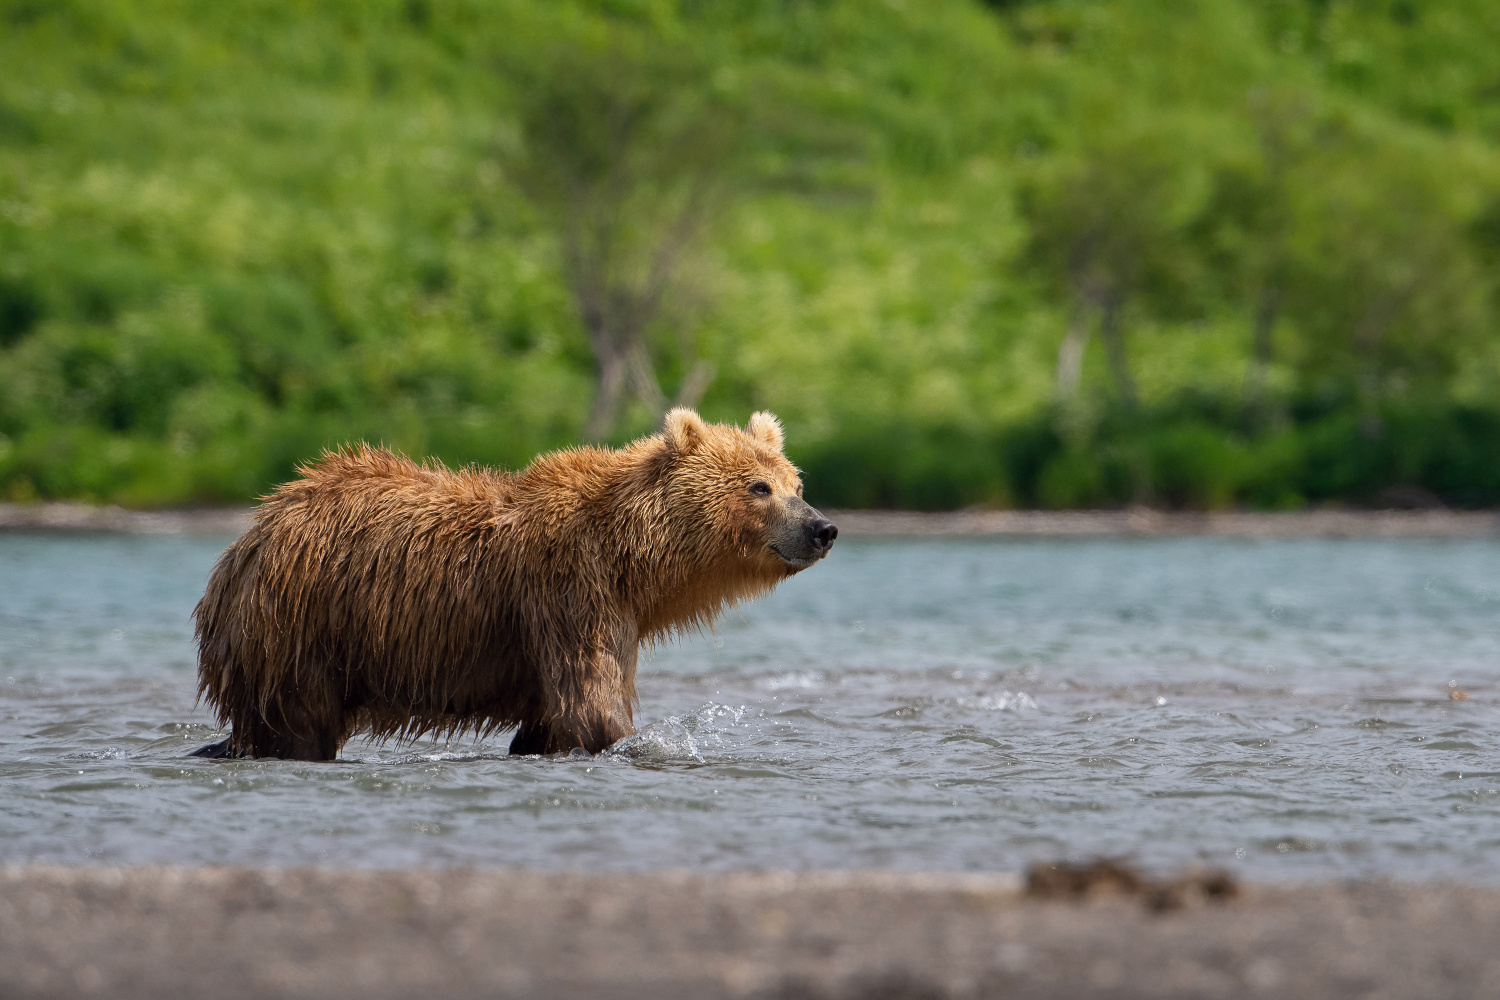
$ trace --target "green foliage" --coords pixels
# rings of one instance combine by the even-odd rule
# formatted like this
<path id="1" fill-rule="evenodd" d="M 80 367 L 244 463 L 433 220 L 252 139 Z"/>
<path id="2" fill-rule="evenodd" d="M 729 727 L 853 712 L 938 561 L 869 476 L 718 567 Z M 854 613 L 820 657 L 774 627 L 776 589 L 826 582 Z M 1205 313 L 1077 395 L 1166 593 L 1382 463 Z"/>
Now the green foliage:
<path id="1" fill-rule="evenodd" d="M 597 380 L 585 434 L 598 441 L 616 426 L 627 387 L 656 423 L 671 404 L 695 406 L 714 375 L 712 364 L 701 359 L 690 337 L 651 337 L 666 325 L 684 326 L 681 306 L 697 289 L 684 262 L 694 254 L 706 223 L 727 198 L 726 175 L 737 151 L 740 128 L 733 104 L 718 93 L 705 62 L 686 46 L 645 43 L 640 34 L 618 28 L 605 43 L 562 45 L 548 51 L 544 64 L 522 74 L 518 89 L 521 150 L 507 157 L 511 176 L 558 233 L 564 277 L 592 354 Z M 674 401 L 665 396 L 657 371 L 664 356 L 688 368 Z"/>
<path id="2" fill-rule="evenodd" d="M 662 393 L 703 382 L 708 416 L 741 420 L 756 406 L 780 413 L 815 503 L 898 506 L 1155 504 L 1200 507 L 1397 502 L 1418 487 L 1458 505 L 1500 503 L 1500 105 L 1495 98 L 1500 12 L 1484 0 L 1131 0 L 881 3 L 846 0 L 337 0 L 167 4 L 151 0 L 0 0 L 0 497 L 85 497 L 141 505 L 239 500 L 267 489 L 323 447 L 362 437 L 450 461 L 518 465 L 540 450 L 579 441 L 596 395 L 597 347 L 569 268 L 568 213 L 630 168 L 630 209 L 604 230 L 648 249 L 701 176 L 735 188 L 683 256 L 682 294 L 639 332 L 647 391 L 614 427 L 617 438 L 649 429 Z M 615 289 L 640 290 L 646 253 L 608 258 Z M 620 115 L 636 123 L 618 156 Z"/>
<path id="3" fill-rule="evenodd" d="M 1057 412 L 986 434 L 966 433 L 950 426 L 921 429 L 902 424 L 852 433 L 823 449 L 801 449 L 795 457 L 805 470 L 808 489 L 832 506 L 944 509 L 975 505 L 1022 506 L 1059 509 L 1144 504 L 1172 509 L 1216 509 L 1233 505 L 1257 509 L 1295 508 L 1310 502 L 1408 506 L 1444 501 L 1463 506 L 1500 505 L 1500 413 L 1462 405 L 1391 406 L 1374 416 L 1343 408 L 1309 415 L 1306 420 L 1270 433 L 1249 433 L 1236 412 L 1226 412 L 1214 401 L 1182 399 L 1158 408 L 1109 411 L 1085 437 L 1059 434 Z"/>

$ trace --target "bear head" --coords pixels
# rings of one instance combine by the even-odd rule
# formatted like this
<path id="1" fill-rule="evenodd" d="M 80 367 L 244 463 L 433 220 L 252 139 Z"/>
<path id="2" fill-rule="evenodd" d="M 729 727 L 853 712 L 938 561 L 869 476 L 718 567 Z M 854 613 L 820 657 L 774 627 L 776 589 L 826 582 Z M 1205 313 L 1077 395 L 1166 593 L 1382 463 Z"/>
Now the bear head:
<path id="1" fill-rule="evenodd" d="M 745 428 L 707 423 L 692 409 L 678 408 L 668 412 L 661 437 L 667 458 L 663 486 L 669 507 L 690 520 L 681 527 L 718 551 L 702 553 L 707 558 L 731 560 L 753 586 L 767 586 L 810 566 L 827 555 L 837 535 L 837 526 L 803 500 L 799 471 L 783 454 L 783 433 L 779 421 L 769 412 L 754 413 Z"/>

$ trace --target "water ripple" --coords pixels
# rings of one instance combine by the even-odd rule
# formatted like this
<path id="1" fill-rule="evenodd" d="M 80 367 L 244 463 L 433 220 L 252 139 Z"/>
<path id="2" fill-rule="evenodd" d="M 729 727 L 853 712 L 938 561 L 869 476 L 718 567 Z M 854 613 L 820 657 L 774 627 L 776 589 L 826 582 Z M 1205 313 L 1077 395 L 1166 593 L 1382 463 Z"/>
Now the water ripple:
<path id="1" fill-rule="evenodd" d="M 538 868 L 755 868 L 875 866 L 959 870 L 1015 870 L 1034 857 L 1127 855 L 1152 868 L 1211 861 L 1268 879 L 1365 875 L 1466 878 L 1500 869 L 1500 629 L 1493 615 L 1500 582 L 1500 543 L 1465 541 L 1228 542 L 1223 540 L 842 542 L 834 558 L 721 623 L 715 635 L 653 650 L 641 663 L 639 732 L 599 757 L 508 758 L 508 735 L 384 744 L 357 738 L 336 764 L 200 760 L 185 753 L 221 737 L 195 696 L 189 613 L 220 545 L 202 540 L 2 537 L 0 549 L 0 860 L 353 865 L 519 865 Z"/>

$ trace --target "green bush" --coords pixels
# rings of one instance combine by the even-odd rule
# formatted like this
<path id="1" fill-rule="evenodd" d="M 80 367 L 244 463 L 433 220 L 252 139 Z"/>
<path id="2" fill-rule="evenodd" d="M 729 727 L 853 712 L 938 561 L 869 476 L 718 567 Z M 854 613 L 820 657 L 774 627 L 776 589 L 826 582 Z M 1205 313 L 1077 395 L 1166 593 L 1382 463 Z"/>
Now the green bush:
<path id="1" fill-rule="evenodd" d="M 601 289 L 632 289 L 655 310 L 637 336 L 663 400 L 712 370 L 700 407 L 710 418 L 742 420 L 756 407 L 779 413 L 814 502 L 835 506 L 1232 506 L 1420 502 L 1419 489 L 1466 507 L 1500 502 L 1500 227 L 1500 111 L 1492 97 L 1500 20 L 1483 0 L 1424 5 L 1173 0 L 882 3 L 394 0 L 165 4 L 144 0 L 0 0 L 0 498 L 76 497 L 141 505 L 241 501 L 267 490 L 323 448 L 362 438 L 451 462 L 511 466 L 581 439 L 600 377 L 564 228 L 569 198 L 542 199 L 548 167 L 538 96 L 567 90 L 566 68 L 603 51 L 635 52 L 643 78 L 693 81 L 625 158 L 644 167 L 628 189 L 640 204 L 686 197 L 670 183 L 692 108 L 714 108 L 736 154 L 710 174 L 724 195 L 685 254 L 671 308 L 657 308 L 646 255 L 628 255 Z M 650 430 L 660 410 L 646 398 L 621 409 L 609 440 Z M 596 153 L 609 154 L 611 104 L 604 103 Z"/>
<path id="2" fill-rule="evenodd" d="M 1435 402 L 1389 408 L 1371 416 L 1354 410 L 1316 411 L 1313 419 L 1256 435 L 1247 433 L 1236 416 L 1192 411 L 1192 399 L 1150 410 L 1106 415 L 1086 438 L 1067 438 L 1038 421 L 992 437 L 896 425 L 840 436 L 838 444 L 793 455 L 805 469 L 808 493 L 829 506 L 946 509 L 970 506 L 1033 506 L 1053 509 L 1118 507 L 1139 503 L 1175 509 L 1281 509 L 1332 502 L 1365 505 L 1409 504 L 1434 499 L 1458 507 L 1500 505 L 1500 413 Z"/>

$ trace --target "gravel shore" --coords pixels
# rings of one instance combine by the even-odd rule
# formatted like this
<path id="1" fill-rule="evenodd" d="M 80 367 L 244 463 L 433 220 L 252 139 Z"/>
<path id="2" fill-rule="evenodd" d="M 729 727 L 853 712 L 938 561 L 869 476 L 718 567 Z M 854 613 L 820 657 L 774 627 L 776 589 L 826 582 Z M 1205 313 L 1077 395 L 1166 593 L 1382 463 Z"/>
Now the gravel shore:
<path id="1" fill-rule="evenodd" d="M 229 868 L 64 868 L 23 866 L 0 869 L 0 998 L 361 998 L 775 998 L 781 1000 L 1158 997 L 1422 998 L 1500 996 L 1500 890 L 1449 885 L 1374 884 L 1248 887 L 1228 901 L 1193 900 L 1161 914 L 1122 894 L 1060 902 L 1031 899 L 1015 877 L 872 872 L 768 874 L 544 874 L 508 871 L 282 871 Z"/>
<path id="2" fill-rule="evenodd" d="M 1288 512 L 1169 512 L 1143 508 L 1109 511 L 1006 511 L 972 510 L 945 512 L 834 510 L 828 512 L 845 536 L 1062 536 L 1176 536 L 1203 535 L 1246 538 L 1371 537 L 1478 538 L 1500 536 L 1500 512 L 1436 510 L 1404 511 L 1321 510 Z M 210 508 L 161 511 L 132 511 L 117 507 L 68 503 L 0 504 L 0 531 L 81 533 L 237 535 L 249 525 L 250 508 Z"/>
<path id="3" fill-rule="evenodd" d="M 1246 538 L 1373 537 L 1479 538 L 1500 536 L 1500 512 L 1458 510 L 1396 511 L 1322 510 L 1278 512 L 1216 512 L 1158 511 L 1146 507 L 1112 511 L 993 511 L 917 512 L 850 510 L 829 513 L 844 534 L 894 536 L 1181 536 L 1199 535 Z"/>
<path id="4" fill-rule="evenodd" d="M 118 507 L 59 502 L 43 503 L 0 503 L 0 532 L 202 535 L 239 535 L 250 525 L 250 508 L 230 507 L 153 511 L 135 511 Z"/>

